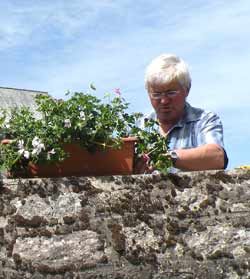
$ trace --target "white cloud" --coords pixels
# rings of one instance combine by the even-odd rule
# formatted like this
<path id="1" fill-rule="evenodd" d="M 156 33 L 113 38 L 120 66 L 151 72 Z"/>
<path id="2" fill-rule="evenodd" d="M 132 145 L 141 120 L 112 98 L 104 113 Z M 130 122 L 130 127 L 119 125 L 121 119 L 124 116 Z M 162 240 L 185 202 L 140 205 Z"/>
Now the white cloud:
<path id="1" fill-rule="evenodd" d="M 61 36 L 73 36 L 83 28 L 86 28 L 91 23 L 97 21 L 99 15 L 103 10 L 112 8 L 112 1 L 107 0 L 97 1 L 82 1 L 78 0 L 66 1 L 60 1 L 60 0 L 36 2 L 26 1 L 22 1 L 21 5 L 16 5 L 15 1 L 0 2 L 0 38 L 1 36 L 0 50 L 10 47 L 32 43 L 32 39 L 31 37 L 34 33 L 39 32 L 44 28 L 50 30 L 50 28 L 60 33 Z"/>

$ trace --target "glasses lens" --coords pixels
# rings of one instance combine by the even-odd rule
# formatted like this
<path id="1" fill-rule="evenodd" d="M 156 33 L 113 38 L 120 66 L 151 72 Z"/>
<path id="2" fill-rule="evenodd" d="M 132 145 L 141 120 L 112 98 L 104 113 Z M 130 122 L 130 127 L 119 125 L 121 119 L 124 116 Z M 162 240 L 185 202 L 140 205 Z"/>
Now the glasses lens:
<path id="1" fill-rule="evenodd" d="M 171 98 L 171 97 L 175 97 L 176 96 L 178 92 L 176 91 L 167 91 L 169 92 L 165 92 L 165 96 L 166 95 Z"/>
<path id="2" fill-rule="evenodd" d="M 151 94 L 150 94 L 153 99 L 160 99 L 164 97 L 165 96 L 170 97 L 168 98 L 172 98 L 175 97 L 178 93 L 178 91 L 172 90 L 171 91 L 161 92 L 151 92 Z"/>
<path id="3" fill-rule="evenodd" d="M 152 92 L 151 95 L 152 98 L 155 99 L 159 99 L 163 96 L 161 96 L 162 94 L 158 92 Z"/>

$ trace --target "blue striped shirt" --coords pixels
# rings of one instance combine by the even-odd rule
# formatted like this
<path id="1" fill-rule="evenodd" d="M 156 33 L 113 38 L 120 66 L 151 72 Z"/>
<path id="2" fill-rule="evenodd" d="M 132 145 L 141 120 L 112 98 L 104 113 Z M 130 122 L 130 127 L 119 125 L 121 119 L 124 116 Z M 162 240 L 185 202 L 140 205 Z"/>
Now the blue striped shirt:
<path id="1" fill-rule="evenodd" d="M 183 117 L 179 120 L 177 124 L 171 128 L 167 135 L 169 142 L 169 146 L 168 146 L 170 150 L 185 149 L 194 148 L 206 144 L 210 144 L 212 143 L 217 144 L 224 149 L 223 134 L 223 127 L 220 119 L 215 113 L 198 108 L 193 107 L 188 103 L 186 103 L 184 112 Z M 146 118 L 156 119 L 156 115 L 154 111 Z M 227 165 L 227 156 L 225 151 L 225 168 Z M 178 170 L 177 169 L 172 171 L 174 172 Z"/>

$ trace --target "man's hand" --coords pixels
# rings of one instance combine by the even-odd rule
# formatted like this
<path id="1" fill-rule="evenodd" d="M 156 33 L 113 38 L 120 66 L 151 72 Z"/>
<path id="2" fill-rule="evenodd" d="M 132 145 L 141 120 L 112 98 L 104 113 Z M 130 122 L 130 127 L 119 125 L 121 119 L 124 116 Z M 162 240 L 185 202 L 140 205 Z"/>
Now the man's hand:
<path id="1" fill-rule="evenodd" d="M 143 158 L 144 157 L 136 159 L 134 166 L 134 174 L 140 174 L 151 173 L 155 170 L 154 169 L 153 167 L 148 165 L 148 161 Z"/>
<path id="2" fill-rule="evenodd" d="M 2 141 L 1 139 L 1 144 L 8 144 L 14 141 L 10 139 L 3 139 Z"/>

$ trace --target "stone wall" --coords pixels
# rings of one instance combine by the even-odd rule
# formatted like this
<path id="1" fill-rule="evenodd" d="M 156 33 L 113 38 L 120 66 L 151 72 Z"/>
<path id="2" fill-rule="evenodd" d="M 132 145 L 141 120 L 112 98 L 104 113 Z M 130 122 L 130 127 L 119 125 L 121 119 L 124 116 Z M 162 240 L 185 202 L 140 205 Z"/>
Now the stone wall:
<path id="1" fill-rule="evenodd" d="M 3 180 L 0 190 L 0 278 L 59 278 L 117 278 L 155 279 L 166 278 L 250 278 L 250 171 L 243 170 L 183 173 L 166 177 L 157 175 L 71 178 L 49 179 L 41 179 Z"/>

